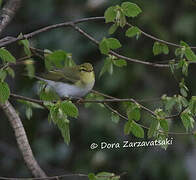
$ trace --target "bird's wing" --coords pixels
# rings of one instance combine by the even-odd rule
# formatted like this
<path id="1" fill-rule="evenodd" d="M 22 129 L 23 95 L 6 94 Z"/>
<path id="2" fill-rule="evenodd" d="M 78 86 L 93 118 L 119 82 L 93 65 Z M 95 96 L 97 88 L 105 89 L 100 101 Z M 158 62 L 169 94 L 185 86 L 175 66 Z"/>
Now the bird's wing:
<path id="1" fill-rule="evenodd" d="M 79 79 L 80 81 L 80 77 L 77 75 L 76 74 L 74 71 L 75 71 L 74 69 L 70 69 L 66 68 L 67 69 L 58 69 L 57 71 L 57 69 L 49 71 L 46 73 L 41 75 L 40 77 L 44 78 L 45 79 L 54 81 L 58 82 L 62 82 L 71 84 L 76 83 Z"/>

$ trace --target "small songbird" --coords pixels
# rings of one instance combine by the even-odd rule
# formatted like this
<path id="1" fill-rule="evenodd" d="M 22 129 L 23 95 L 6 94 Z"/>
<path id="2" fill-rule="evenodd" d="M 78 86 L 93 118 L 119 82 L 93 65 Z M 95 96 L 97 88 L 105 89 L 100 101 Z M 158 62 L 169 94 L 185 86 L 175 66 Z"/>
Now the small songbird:
<path id="1" fill-rule="evenodd" d="M 83 64 L 70 67 L 65 67 L 61 69 L 54 69 L 42 74 L 38 77 L 37 75 L 37 78 L 44 81 L 61 97 L 66 97 L 79 98 L 84 96 L 93 88 L 95 81 L 95 77 L 93 67 L 90 63 L 83 63 Z"/>

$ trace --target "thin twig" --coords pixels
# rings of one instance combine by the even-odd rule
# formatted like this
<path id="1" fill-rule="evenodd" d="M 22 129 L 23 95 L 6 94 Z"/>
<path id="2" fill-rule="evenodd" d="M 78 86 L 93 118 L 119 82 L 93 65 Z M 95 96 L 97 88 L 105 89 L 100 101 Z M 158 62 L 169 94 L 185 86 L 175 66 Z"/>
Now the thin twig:
<path id="1" fill-rule="evenodd" d="M 75 24 L 91 21 L 104 20 L 104 17 L 91 17 L 89 18 L 83 18 L 78 20 L 62 23 L 52 25 L 48 26 L 45 27 L 40 29 L 27 34 L 22 35 L 24 36 L 13 37 L 9 37 L 7 41 L 6 40 L 2 41 L 0 39 L 0 47 L 6 46 L 12 43 L 14 43 L 21 40 L 25 39 L 29 39 L 41 33 L 54 29 L 62 27 L 67 27 L 74 23 Z M 6 37 L 2 39 L 8 38 Z"/>
<path id="2" fill-rule="evenodd" d="M 15 177 L 17 178 L 0 177 L 0 179 L 5 180 L 30 180 L 28 179 L 35 180 L 47 180 L 47 179 L 51 180 L 67 177 L 84 177 L 88 178 L 88 175 L 84 174 L 77 173 L 79 174 L 66 174 L 53 176 L 40 178 L 31 178 L 33 177 L 25 178 L 19 178 Z M 106 176 L 97 176 L 101 178 L 102 177 L 108 178 L 121 177 L 127 174 L 128 173 L 124 172 L 118 175 Z"/>
<path id="3" fill-rule="evenodd" d="M 137 63 L 147 65 L 155 67 L 164 68 L 168 68 L 169 66 L 169 64 L 162 64 L 152 63 L 147 61 L 143 61 L 136 59 L 130 58 L 119 54 L 111 50 L 110 49 L 109 54 L 110 54 L 120 59 L 124 59 L 125 60 L 134 63 L 132 62 Z M 99 46 L 99 41 L 98 41 L 91 36 L 80 28 L 73 23 L 72 22 L 71 26 L 82 35 L 90 40 L 95 44 L 98 46 Z"/>
<path id="4" fill-rule="evenodd" d="M 123 119 L 127 121 L 128 121 L 128 118 L 120 113 L 116 110 L 114 109 L 106 103 L 104 103 L 104 106 L 112 112 L 116 114 Z M 193 135 L 192 131 L 191 133 L 174 132 L 167 132 L 160 130 L 156 130 L 159 132 L 164 134 L 177 135 Z M 138 123 L 138 122 L 134 122 L 139 125 L 145 129 L 149 130 L 150 128 L 141 124 Z"/>
<path id="5" fill-rule="evenodd" d="M 183 47 L 181 45 L 167 41 L 160 39 L 154 36 L 149 34 L 150 33 L 147 33 L 140 29 L 140 32 L 145 36 L 151 39 L 165 44 L 176 47 Z M 133 27 L 134 26 L 129 23 L 126 23 L 129 27 Z M 191 49 L 196 49 L 196 47 L 194 46 L 190 46 Z"/>

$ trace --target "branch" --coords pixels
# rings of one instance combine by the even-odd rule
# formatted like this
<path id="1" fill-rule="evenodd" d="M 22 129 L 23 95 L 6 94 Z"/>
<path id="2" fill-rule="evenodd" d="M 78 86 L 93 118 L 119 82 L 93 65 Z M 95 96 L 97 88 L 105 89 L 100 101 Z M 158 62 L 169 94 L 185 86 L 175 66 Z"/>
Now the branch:
<path id="1" fill-rule="evenodd" d="M 36 160 L 35 159 L 28 141 L 23 125 L 19 116 L 9 101 L 8 101 L 4 104 L 0 104 L 0 106 L 4 111 L 14 131 L 17 142 L 17 143 L 22 154 L 25 162 L 27 166 L 32 173 L 35 177 L 46 177 L 46 175 L 42 169 L 39 166 Z"/>
<path id="2" fill-rule="evenodd" d="M 21 3 L 21 0 L 9 0 L 5 5 L 2 10 L 1 14 L 0 15 L 0 33 L 2 33 L 2 32 L 8 24 L 12 19 L 14 16 L 16 12 L 19 8 Z"/>
<path id="3" fill-rule="evenodd" d="M 57 180 L 61 178 L 68 177 L 84 177 L 88 178 L 88 175 L 84 174 L 62 174 L 64 175 L 50 176 L 52 177 L 40 178 L 31 178 L 33 177 L 27 178 L 14 178 L 0 177 L 0 179 L 5 180 L 30 180 L 28 179 L 35 180 L 50 180 L 54 179 L 52 180 Z M 124 172 L 118 175 L 106 176 L 97 176 L 101 178 L 102 177 L 106 178 L 110 178 L 121 177 L 127 174 L 128 173 Z"/>
<path id="4" fill-rule="evenodd" d="M 140 29 L 140 32 L 145 36 L 151 39 L 165 44 L 176 47 L 183 47 L 181 45 L 166 41 L 158 38 L 154 36 L 147 33 Z M 126 23 L 129 27 L 133 27 L 134 26 L 129 23 Z M 192 49 L 196 49 L 196 47 L 192 46 L 189 47 Z"/>
<path id="5" fill-rule="evenodd" d="M 169 66 L 169 64 L 161 64 L 153 63 L 145 61 L 143 61 L 136 59 L 130 58 L 119 54 L 111 50 L 110 49 L 109 54 L 113 55 L 118 58 L 123 59 L 127 61 L 137 63 L 151 66 L 155 67 L 164 68 L 168 68 Z M 95 44 L 98 46 L 99 46 L 99 41 L 98 41 L 91 36 L 87 33 L 85 32 L 80 28 L 73 23 L 72 22 L 71 26 L 82 35 L 90 40 Z"/>
<path id="6" fill-rule="evenodd" d="M 104 105 L 107 109 L 116 114 L 123 119 L 127 121 L 128 121 L 128 118 L 125 116 L 121 114 L 116 110 L 114 109 L 106 103 L 104 103 Z M 191 133 L 187 133 L 175 132 L 167 132 L 160 130 L 156 130 L 159 132 L 164 134 L 177 135 L 193 135 L 192 131 Z M 136 122 L 135 123 L 139 125 L 145 129 L 149 130 L 150 128 L 141 124 L 140 124 Z"/>
<path id="7" fill-rule="evenodd" d="M 0 41 L 0 47 L 2 47 L 18 41 L 25 39 L 29 39 L 41 33 L 54 29 L 62 27 L 68 27 L 72 25 L 70 24 L 75 24 L 91 21 L 104 20 L 104 17 L 91 17 L 89 18 L 85 18 L 73 21 L 71 21 L 63 23 L 56 24 L 48 26 L 45 27 L 40 29 L 27 34 L 22 35 L 24 36 L 14 37 L 6 37 L 1 40 Z"/>

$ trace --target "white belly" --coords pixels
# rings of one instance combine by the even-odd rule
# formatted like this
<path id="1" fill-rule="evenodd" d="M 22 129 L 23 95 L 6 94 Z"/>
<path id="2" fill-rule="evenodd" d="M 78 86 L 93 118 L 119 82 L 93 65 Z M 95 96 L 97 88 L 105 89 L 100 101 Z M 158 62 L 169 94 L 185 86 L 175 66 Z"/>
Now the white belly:
<path id="1" fill-rule="evenodd" d="M 66 84 L 61 82 L 56 82 L 49 80 L 45 80 L 43 81 L 47 82 L 49 86 L 55 90 L 60 97 L 82 97 L 86 95 L 93 87 L 94 86 L 94 82 L 90 83 L 90 84 L 83 88 L 79 88 L 73 85 Z"/>

